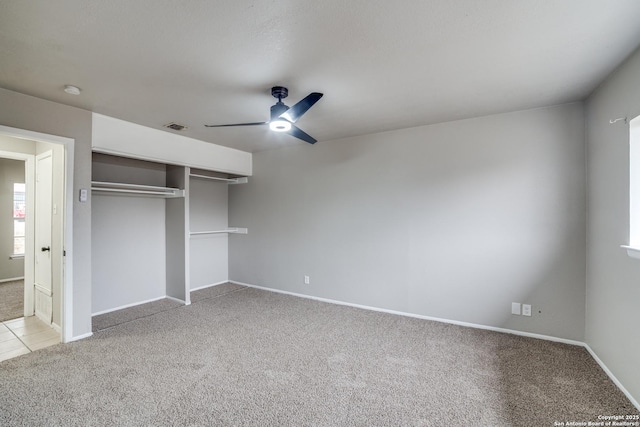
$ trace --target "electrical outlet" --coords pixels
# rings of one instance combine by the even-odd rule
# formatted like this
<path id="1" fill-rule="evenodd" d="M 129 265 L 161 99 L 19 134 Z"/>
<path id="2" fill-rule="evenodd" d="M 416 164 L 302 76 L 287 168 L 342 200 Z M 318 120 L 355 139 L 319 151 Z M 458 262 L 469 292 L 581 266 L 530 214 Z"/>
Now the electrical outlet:
<path id="1" fill-rule="evenodd" d="M 309 283 L 310 285 L 310 277 L 306 275 L 304 277 L 304 283 L 308 285 Z"/>
<path id="2" fill-rule="evenodd" d="M 523 304 L 522 307 L 522 315 L 525 316 L 531 316 L 531 305 L 529 304 Z"/>
<path id="3" fill-rule="evenodd" d="M 520 315 L 521 313 L 521 304 L 519 303 L 513 302 L 512 305 L 511 313 L 515 315 Z"/>

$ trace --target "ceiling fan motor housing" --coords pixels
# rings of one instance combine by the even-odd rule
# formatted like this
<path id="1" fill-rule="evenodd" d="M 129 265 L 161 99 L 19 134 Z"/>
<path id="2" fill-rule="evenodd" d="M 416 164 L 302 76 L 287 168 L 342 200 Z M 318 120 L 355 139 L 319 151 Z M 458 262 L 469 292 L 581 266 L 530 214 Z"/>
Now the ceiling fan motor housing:
<path id="1" fill-rule="evenodd" d="M 277 103 L 272 106 L 271 107 L 270 111 L 271 121 L 277 120 L 281 114 L 288 110 L 290 108 L 280 101 L 277 102 Z"/>

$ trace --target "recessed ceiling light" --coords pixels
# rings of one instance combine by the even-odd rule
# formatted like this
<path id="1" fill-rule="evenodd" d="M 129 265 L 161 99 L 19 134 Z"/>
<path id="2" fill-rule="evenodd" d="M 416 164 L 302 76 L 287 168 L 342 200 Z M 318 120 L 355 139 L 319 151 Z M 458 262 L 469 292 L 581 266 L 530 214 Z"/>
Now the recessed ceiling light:
<path id="1" fill-rule="evenodd" d="M 64 93 L 65 92 L 72 95 L 78 95 L 81 93 L 81 89 L 75 86 L 69 85 L 65 85 L 64 89 Z"/>

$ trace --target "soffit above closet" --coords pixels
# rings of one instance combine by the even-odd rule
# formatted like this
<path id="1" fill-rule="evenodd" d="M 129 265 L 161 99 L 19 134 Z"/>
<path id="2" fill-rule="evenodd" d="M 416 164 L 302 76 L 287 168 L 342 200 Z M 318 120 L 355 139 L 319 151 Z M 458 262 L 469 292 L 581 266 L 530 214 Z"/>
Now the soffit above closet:
<path id="1" fill-rule="evenodd" d="M 109 181 L 114 180 L 114 175 L 118 177 L 117 181 L 126 184 L 149 185 L 153 186 L 165 185 L 167 169 L 167 164 L 94 152 L 92 155 L 92 181 Z M 191 168 L 191 174 L 223 180 L 231 180 L 242 177 L 239 175 L 194 168 Z"/>

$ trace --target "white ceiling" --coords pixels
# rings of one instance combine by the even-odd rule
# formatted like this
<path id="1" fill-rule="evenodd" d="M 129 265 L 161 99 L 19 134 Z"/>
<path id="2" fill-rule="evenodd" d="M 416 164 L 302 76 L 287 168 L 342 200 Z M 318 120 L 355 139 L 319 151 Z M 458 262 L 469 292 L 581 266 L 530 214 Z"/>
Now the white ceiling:
<path id="1" fill-rule="evenodd" d="M 248 151 L 306 144 L 287 135 L 270 133 L 266 127 L 207 129 L 203 125 L 269 120 L 269 108 L 275 101 L 270 94 L 271 85 L 288 86 L 290 106 L 314 90 L 326 94 L 297 124 L 304 130 L 321 141 L 408 127 L 581 100 L 640 44 L 640 0 L 412 0 L 391 2 L 378 0 L 183 1 L 167 0 L 26 0 L 0 2 L 0 87 L 101 113 L 155 128 L 175 120 L 190 127 L 183 135 Z M 76 98 L 61 91 L 65 83 L 82 87 L 82 94 Z"/>

